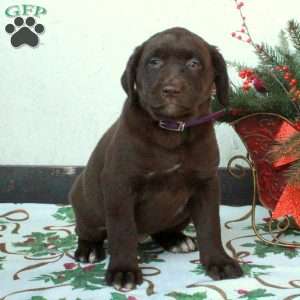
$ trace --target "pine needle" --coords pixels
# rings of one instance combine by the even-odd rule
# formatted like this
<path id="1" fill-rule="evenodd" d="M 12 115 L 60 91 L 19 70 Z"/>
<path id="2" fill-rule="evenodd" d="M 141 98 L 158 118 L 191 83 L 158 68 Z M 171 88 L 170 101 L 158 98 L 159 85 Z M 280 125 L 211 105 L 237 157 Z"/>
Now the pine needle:
<path id="1" fill-rule="evenodd" d="M 300 50 L 300 25 L 297 21 L 293 20 L 291 20 L 288 22 L 288 26 L 287 30 L 289 34 L 291 40 L 295 49 Z"/>

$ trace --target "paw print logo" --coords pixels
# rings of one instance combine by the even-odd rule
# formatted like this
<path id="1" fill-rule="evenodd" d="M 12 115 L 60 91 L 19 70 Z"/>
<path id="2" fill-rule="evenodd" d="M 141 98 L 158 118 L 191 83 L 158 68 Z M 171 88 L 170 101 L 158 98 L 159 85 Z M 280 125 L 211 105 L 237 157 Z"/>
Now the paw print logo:
<path id="1" fill-rule="evenodd" d="M 14 20 L 14 24 L 10 24 L 6 25 L 5 30 L 8 34 L 12 34 L 11 38 L 11 42 L 12 46 L 17 47 L 22 46 L 20 45 L 26 44 L 32 47 L 33 47 L 37 46 L 39 42 L 39 38 L 38 35 L 44 32 L 45 28 L 42 24 L 36 24 L 35 18 L 31 17 L 27 17 L 25 23 L 23 18 L 21 17 L 16 17 Z"/>

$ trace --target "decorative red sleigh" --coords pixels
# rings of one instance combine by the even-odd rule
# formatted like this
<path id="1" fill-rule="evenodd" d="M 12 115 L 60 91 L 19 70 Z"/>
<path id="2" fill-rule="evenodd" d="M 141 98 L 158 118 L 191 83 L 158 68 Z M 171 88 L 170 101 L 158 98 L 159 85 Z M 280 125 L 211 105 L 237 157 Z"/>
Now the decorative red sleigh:
<path id="1" fill-rule="evenodd" d="M 252 226 L 257 236 L 262 240 L 268 243 L 292 247 L 300 247 L 300 243 L 291 243 L 280 240 L 279 237 L 285 230 L 292 227 L 300 229 L 300 187 L 291 186 L 287 183 L 285 173 L 287 169 L 296 159 L 293 157 L 282 156 L 279 160 L 275 161 L 270 160 L 270 155 L 275 143 L 283 140 L 300 131 L 300 122 L 294 123 L 283 117 L 277 114 L 269 113 L 255 113 L 241 118 L 231 123 L 231 124 L 242 140 L 247 150 L 248 154 L 247 158 L 239 156 L 232 158 L 228 165 L 228 169 L 232 174 L 232 162 L 237 159 L 242 159 L 248 163 L 252 171 L 253 179 L 253 203 L 251 211 L 245 217 L 240 220 L 252 215 Z M 258 231 L 255 222 L 255 209 L 257 198 L 265 208 L 266 207 L 270 212 L 269 230 L 272 235 L 272 240 L 268 240 L 261 235 Z M 275 224 L 276 230 L 273 229 Z"/>

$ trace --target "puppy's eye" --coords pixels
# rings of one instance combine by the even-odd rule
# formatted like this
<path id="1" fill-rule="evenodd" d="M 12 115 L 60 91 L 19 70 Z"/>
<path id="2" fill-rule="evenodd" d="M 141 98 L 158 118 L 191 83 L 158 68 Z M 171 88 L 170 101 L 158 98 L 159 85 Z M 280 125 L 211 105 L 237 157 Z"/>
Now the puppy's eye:
<path id="1" fill-rule="evenodd" d="M 191 69 L 202 69 L 202 67 L 201 63 L 198 59 L 194 58 L 193 58 L 189 60 L 186 64 L 187 67 Z"/>
<path id="2" fill-rule="evenodd" d="M 163 63 L 161 59 L 159 58 L 153 57 L 155 58 L 151 58 L 148 62 L 148 65 L 151 67 L 155 68 L 159 68 Z"/>

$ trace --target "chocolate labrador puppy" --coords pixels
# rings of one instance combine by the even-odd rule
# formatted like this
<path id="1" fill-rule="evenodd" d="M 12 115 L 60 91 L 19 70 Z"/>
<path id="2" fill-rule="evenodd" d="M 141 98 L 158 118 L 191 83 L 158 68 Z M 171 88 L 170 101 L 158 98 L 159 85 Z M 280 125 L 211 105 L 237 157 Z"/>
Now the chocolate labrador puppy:
<path id="1" fill-rule="evenodd" d="M 110 261 L 106 274 L 107 283 L 118 288 L 131 289 L 142 283 L 142 275 L 138 265 L 137 250 L 139 234 L 148 234 L 167 251 L 179 252 L 200 251 L 201 261 L 208 275 L 215 279 L 237 278 L 243 274 L 238 263 L 226 254 L 221 241 L 219 211 L 219 183 L 217 175 L 219 160 L 218 148 L 212 121 L 193 127 L 172 129 L 159 127 L 159 121 L 164 120 L 182 123 L 193 118 L 200 118 L 210 113 L 210 101 L 212 86 L 216 86 L 216 95 L 224 107 L 228 102 L 228 77 L 224 59 L 215 47 L 210 45 L 197 35 L 183 28 L 173 28 L 154 35 L 135 50 L 129 60 L 121 80 L 122 85 L 128 96 L 121 115 L 104 135 L 93 152 L 86 167 L 76 180 L 70 192 L 70 199 L 76 215 L 76 231 L 79 237 L 75 258 L 82 262 L 94 262 L 104 259 L 103 241 L 108 238 Z M 196 229 L 196 240 L 186 237 L 181 231 L 192 221 Z"/>

